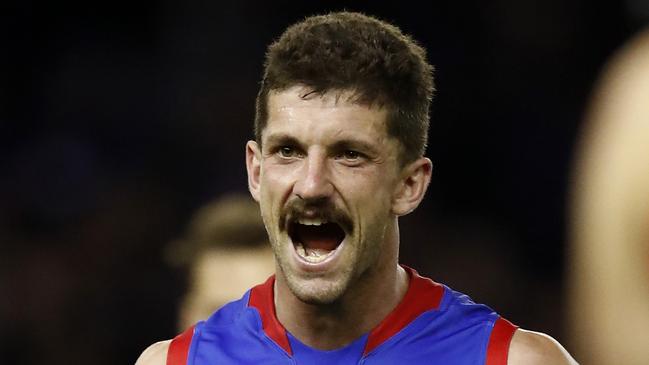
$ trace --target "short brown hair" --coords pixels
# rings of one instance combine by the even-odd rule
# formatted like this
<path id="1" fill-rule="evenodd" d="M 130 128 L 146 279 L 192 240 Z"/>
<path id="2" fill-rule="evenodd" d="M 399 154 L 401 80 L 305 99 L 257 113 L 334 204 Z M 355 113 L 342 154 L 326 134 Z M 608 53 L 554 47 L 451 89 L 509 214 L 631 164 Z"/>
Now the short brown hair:
<path id="1" fill-rule="evenodd" d="M 346 90 L 353 91 L 355 102 L 371 105 L 375 104 L 388 107 L 387 133 L 401 142 L 403 148 L 401 162 L 409 162 L 423 155 L 426 147 L 429 122 L 429 109 L 434 89 L 433 78 L 433 67 L 426 61 L 426 51 L 408 36 L 403 34 L 397 27 L 372 17 L 358 13 L 346 12 L 338 12 L 325 15 L 313 16 L 289 27 L 280 38 L 268 47 L 261 86 L 256 100 L 255 137 L 260 144 L 268 115 L 267 106 L 268 96 L 271 91 L 281 91 L 296 85 L 304 85 L 314 92 L 322 94 L 334 90 L 342 91 Z"/>
<path id="2" fill-rule="evenodd" d="M 193 214 L 182 237 L 170 242 L 165 251 L 166 261 L 173 266 L 186 267 L 191 265 L 202 255 L 207 251 L 216 249 L 227 250 L 258 249 L 269 247 L 267 232 L 262 220 L 258 205 L 248 194 L 238 193 L 230 193 L 212 201 L 203 206 Z"/>

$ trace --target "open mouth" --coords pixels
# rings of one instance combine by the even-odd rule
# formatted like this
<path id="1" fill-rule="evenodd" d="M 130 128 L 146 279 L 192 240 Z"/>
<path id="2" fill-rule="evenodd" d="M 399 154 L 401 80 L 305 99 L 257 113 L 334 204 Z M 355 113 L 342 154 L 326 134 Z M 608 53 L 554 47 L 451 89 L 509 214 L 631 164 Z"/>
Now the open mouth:
<path id="1" fill-rule="evenodd" d="M 314 219 L 302 218 L 291 223 L 289 227 L 289 234 L 293 242 L 297 254 L 306 261 L 312 263 L 316 263 L 323 262 L 335 252 L 345 238 L 345 231 L 336 223 L 330 222 L 320 219 Z"/>

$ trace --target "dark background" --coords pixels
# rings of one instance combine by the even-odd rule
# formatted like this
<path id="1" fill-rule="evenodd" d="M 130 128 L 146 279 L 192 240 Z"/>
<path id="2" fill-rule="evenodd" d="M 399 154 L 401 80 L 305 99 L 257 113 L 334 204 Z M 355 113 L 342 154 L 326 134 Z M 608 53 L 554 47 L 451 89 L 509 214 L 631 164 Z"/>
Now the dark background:
<path id="1" fill-rule="evenodd" d="M 647 10 L 638 1 L 538 0 L 497 0 L 491 1 L 381 2 L 304 1 L 233 2 L 107 1 L 76 3 L 57 2 L 0 4 L 0 358 L 3 364 L 131 364 L 149 343 L 174 336 L 176 301 L 184 283 L 176 271 L 164 265 L 161 253 L 165 243 L 180 235 L 192 211 L 210 199 L 230 190 L 245 191 L 244 142 L 252 136 L 253 109 L 265 48 L 288 25 L 308 15 L 339 9 L 361 10 L 393 22 L 424 45 L 436 70 L 438 92 L 434 103 L 428 155 L 435 165 L 432 185 L 421 209 L 402 220 L 402 262 L 491 306 L 522 327 L 548 332 L 571 348 L 565 333 L 563 270 L 568 246 L 566 208 L 573 151 L 589 93 L 606 58 L 641 26 Z"/>

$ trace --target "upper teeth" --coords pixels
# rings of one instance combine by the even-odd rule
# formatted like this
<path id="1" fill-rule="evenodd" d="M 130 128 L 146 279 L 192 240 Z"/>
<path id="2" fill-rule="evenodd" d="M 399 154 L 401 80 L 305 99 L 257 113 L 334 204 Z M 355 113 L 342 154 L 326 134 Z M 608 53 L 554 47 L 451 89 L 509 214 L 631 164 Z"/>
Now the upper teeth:
<path id="1" fill-rule="evenodd" d="M 300 218 L 299 220 L 298 218 L 298 223 L 303 225 L 318 226 L 328 223 L 327 221 L 317 218 L 312 218 L 314 219 L 308 218 Z"/>

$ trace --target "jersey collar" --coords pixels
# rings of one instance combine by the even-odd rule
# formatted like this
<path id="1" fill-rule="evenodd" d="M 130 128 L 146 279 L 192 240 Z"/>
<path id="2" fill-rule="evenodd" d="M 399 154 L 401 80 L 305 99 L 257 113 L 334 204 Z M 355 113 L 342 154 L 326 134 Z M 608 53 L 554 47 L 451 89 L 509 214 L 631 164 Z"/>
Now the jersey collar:
<path id="1" fill-rule="evenodd" d="M 385 318 L 370 332 L 364 349 L 363 356 L 368 354 L 404 328 L 424 312 L 438 308 L 444 293 L 444 287 L 430 279 L 420 276 L 414 269 L 401 265 L 409 275 L 409 287 L 404 297 L 394 310 Z M 260 314 L 263 332 L 288 354 L 293 355 L 286 330 L 277 318 L 274 302 L 274 286 L 275 276 L 273 275 L 266 282 L 251 289 L 248 303 L 248 307 L 256 308 Z"/>

